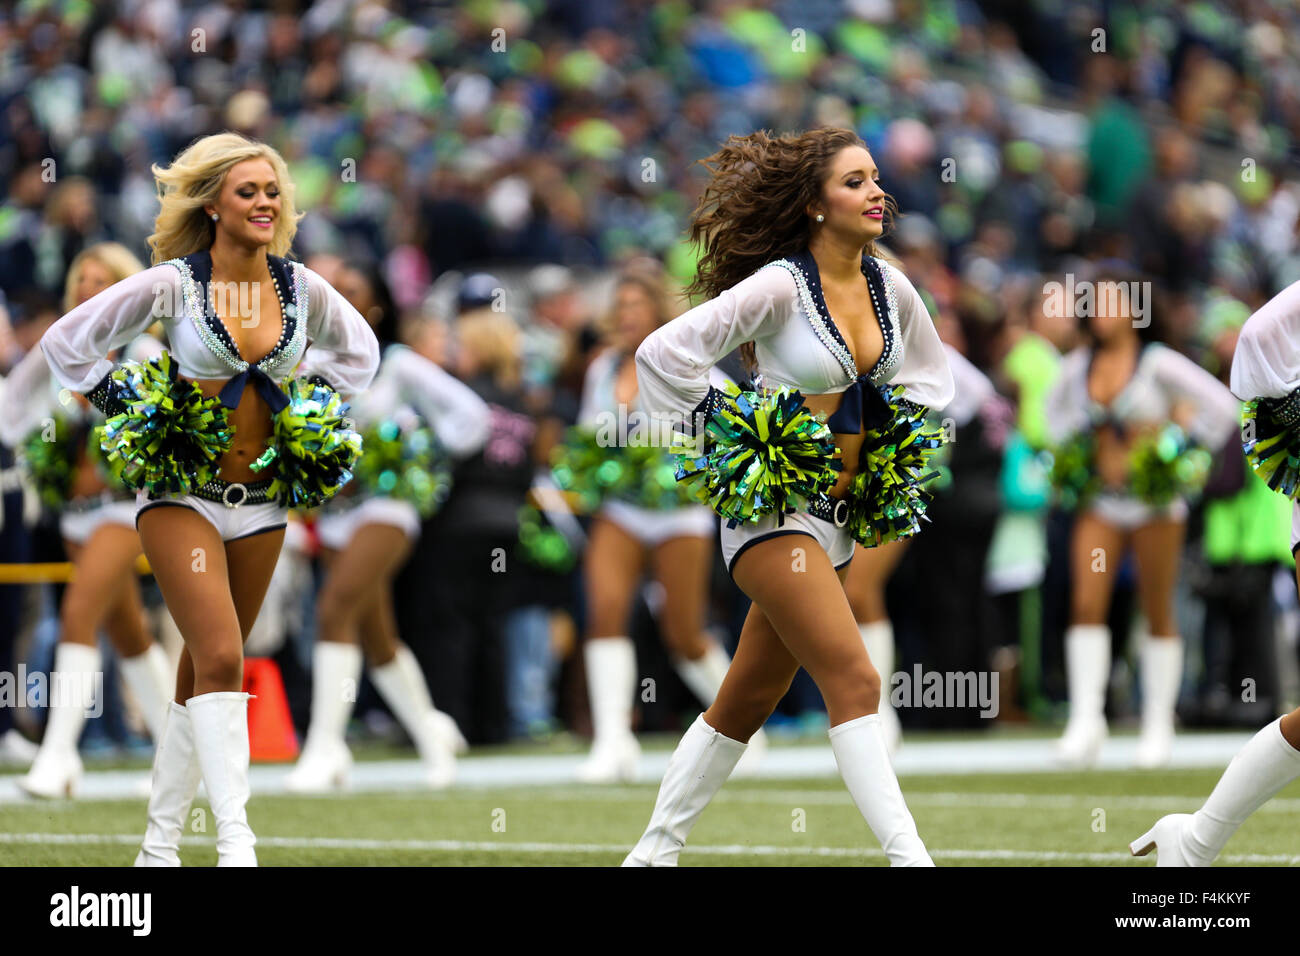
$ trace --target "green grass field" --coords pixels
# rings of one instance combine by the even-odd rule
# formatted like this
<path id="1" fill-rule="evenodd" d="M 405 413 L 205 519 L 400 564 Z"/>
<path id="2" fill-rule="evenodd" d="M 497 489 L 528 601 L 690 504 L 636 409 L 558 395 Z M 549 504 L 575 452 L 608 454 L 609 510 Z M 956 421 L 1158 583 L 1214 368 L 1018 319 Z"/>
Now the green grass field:
<path id="1" fill-rule="evenodd" d="M 254 794 L 248 816 L 259 839 L 258 856 L 263 865 L 302 866 L 618 865 L 647 822 L 657 788 L 651 784 L 594 786 L 572 784 L 355 794 L 311 798 Z M 1219 779 L 1219 770 L 904 776 L 901 783 L 924 840 L 939 865 L 1153 865 L 1154 856 L 1135 861 L 1126 846 L 1163 813 L 1195 810 Z M 680 864 L 702 866 L 885 865 L 884 857 L 837 777 L 815 780 L 731 780 L 695 828 Z M 0 807 L 0 865 L 130 865 L 143 829 L 145 800 L 4 803 Z M 1252 817 L 1227 847 L 1219 865 L 1294 865 L 1300 862 L 1300 835 L 1295 826 L 1300 793 L 1298 782 Z M 207 829 L 188 834 L 181 854 L 186 865 L 214 865 L 214 823 L 201 800 L 196 818 Z"/>

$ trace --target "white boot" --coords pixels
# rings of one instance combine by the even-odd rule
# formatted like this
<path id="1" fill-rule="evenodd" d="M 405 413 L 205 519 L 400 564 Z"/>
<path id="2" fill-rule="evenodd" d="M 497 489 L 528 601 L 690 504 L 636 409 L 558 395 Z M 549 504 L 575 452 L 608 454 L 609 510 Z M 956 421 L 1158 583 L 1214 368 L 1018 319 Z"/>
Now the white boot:
<path id="1" fill-rule="evenodd" d="M 346 787 L 352 763 L 351 755 L 346 743 L 345 732 L 355 701 L 362 670 L 362 652 L 359 645 L 318 640 L 313 649 L 311 720 L 299 761 L 283 782 L 287 791 L 295 793 L 318 793 Z"/>
<path id="2" fill-rule="evenodd" d="M 194 745 L 194 737 L 188 708 L 173 701 L 168 707 L 163 729 L 157 740 L 149 801 L 146 833 L 134 865 L 139 867 L 158 866 L 181 866 L 178 851 L 184 825 L 200 781 L 201 773 Z"/>
<path id="3" fill-rule="evenodd" d="M 255 837 L 246 820 L 246 805 L 249 798 L 249 742 L 247 717 L 249 694 L 242 692 L 214 692 L 191 698 L 187 703 L 198 761 L 217 827 L 218 866 L 256 866 Z"/>
<path id="4" fill-rule="evenodd" d="M 710 640 L 707 651 L 701 658 L 694 660 L 675 658 L 673 662 L 678 675 L 706 709 L 715 701 L 732 660 L 720 643 Z M 747 748 L 731 774 L 736 777 L 754 777 L 767 749 L 765 732 L 761 728 L 750 737 Z"/>
<path id="5" fill-rule="evenodd" d="M 1171 760 L 1174 735 L 1175 709 L 1182 679 L 1183 643 L 1181 637 L 1164 637 L 1158 638 L 1143 634 L 1140 648 L 1142 693 L 1142 728 L 1135 759 L 1137 766 L 1147 768 L 1164 766 Z"/>
<path id="6" fill-rule="evenodd" d="M 62 642 L 56 646 L 53 670 L 47 685 L 50 693 L 46 729 L 38 752 L 28 773 L 18 781 L 19 787 L 31 796 L 49 799 L 74 796 L 81 778 L 83 767 L 77 751 L 77 746 L 93 696 L 96 675 L 101 675 L 102 658 L 98 647 Z"/>
<path id="7" fill-rule="evenodd" d="M 829 731 L 832 749 L 841 774 L 855 803 L 884 850 L 892 866 L 934 866 L 920 838 L 914 821 L 905 803 L 884 742 L 879 715 L 869 714 L 832 727 Z"/>
<path id="8" fill-rule="evenodd" d="M 721 645 L 714 641 L 710 640 L 705 654 L 696 660 L 674 657 L 673 662 L 674 667 L 681 679 L 706 709 L 713 704 L 730 664 L 730 658 Z"/>
<path id="9" fill-rule="evenodd" d="M 122 674 L 140 708 L 149 732 L 156 746 L 163 734 L 169 711 L 169 707 L 175 692 L 175 674 L 171 670 L 166 653 L 159 644 L 153 642 L 145 653 L 131 657 L 118 658 Z"/>
<path id="10" fill-rule="evenodd" d="M 1142 856 L 1154 848 L 1158 850 L 1157 866 L 1209 866 L 1233 834 L 1250 815 L 1300 775 L 1300 753 L 1282 737 L 1279 718 L 1259 731 L 1233 759 L 1202 808 L 1192 815 L 1176 814 L 1161 818 L 1152 829 L 1129 845 L 1134 856 Z"/>
<path id="11" fill-rule="evenodd" d="M 582 782 L 601 783 L 634 779 L 641 749 L 631 730 L 633 697 L 636 685 L 636 661 L 634 643 L 627 637 L 589 639 L 585 644 L 584 654 L 594 733 L 593 745 L 589 757 L 578 769 L 577 776 Z"/>
<path id="12" fill-rule="evenodd" d="M 40 749 L 38 745 L 28 740 L 15 728 L 10 728 L 0 739 L 0 766 L 10 766 L 29 767 L 35 759 Z"/>
<path id="13" fill-rule="evenodd" d="M 455 739 L 446 732 L 435 711 L 424 675 L 410 649 L 400 644 L 396 655 L 389 663 L 371 669 L 372 681 L 392 711 L 411 737 L 426 768 L 426 781 L 433 788 L 447 787 L 455 778 Z"/>
<path id="14" fill-rule="evenodd" d="M 678 856 L 692 828 L 705 808 L 724 783 L 746 749 L 746 744 L 726 737 L 708 725 L 701 714 L 686 732 L 670 759 L 657 798 L 650 822 L 644 834 L 623 862 L 622 866 L 676 866 Z"/>
<path id="15" fill-rule="evenodd" d="M 870 659 L 881 678 L 881 691 L 878 712 L 887 749 L 892 757 L 898 750 L 901 744 L 901 725 L 890 701 L 895 655 L 894 632 L 890 621 L 886 619 L 874 622 L 859 624 L 859 630 Z"/>
<path id="16" fill-rule="evenodd" d="M 1070 766 L 1089 766 L 1096 762 L 1108 731 L 1104 714 L 1106 691 L 1111 663 L 1110 630 L 1105 625 L 1074 625 L 1068 629 L 1065 638 L 1065 650 L 1069 696 L 1069 717 L 1064 734 L 1057 743 L 1058 759 Z"/>

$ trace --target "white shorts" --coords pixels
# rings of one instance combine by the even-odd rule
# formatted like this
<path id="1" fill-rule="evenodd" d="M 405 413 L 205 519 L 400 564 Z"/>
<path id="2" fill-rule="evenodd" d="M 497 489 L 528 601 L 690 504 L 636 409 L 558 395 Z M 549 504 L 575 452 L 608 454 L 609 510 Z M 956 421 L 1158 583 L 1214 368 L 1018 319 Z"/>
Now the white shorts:
<path id="1" fill-rule="evenodd" d="M 661 510 L 644 508 L 611 499 L 603 504 L 597 514 L 617 525 L 639 541 L 644 547 L 654 547 L 674 537 L 710 537 L 714 534 L 715 521 L 714 512 L 701 504 Z"/>
<path id="2" fill-rule="evenodd" d="M 149 509 L 160 507 L 187 507 L 203 516 L 216 528 L 223 543 L 263 533 L 286 528 L 288 509 L 277 502 L 268 502 L 231 507 L 192 495 L 174 495 L 153 500 L 143 499 L 138 507 L 135 518 L 137 529 L 140 514 Z"/>
<path id="3" fill-rule="evenodd" d="M 783 523 L 778 527 L 778 516 L 773 515 L 756 522 L 746 522 L 729 529 L 725 520 L 721 523 L 720 538 L 722 551 L 728 572 L 734 577 L 734 567 L 736 560 L 745 550 L 761 541 L 785 535 L 812 536 L 826 553 L 837 571 L 847 565 L 853 558 L 856 543 L 847 529 L 804 512 L 785 515 Z M 796 542 L 791 542 L 792 548 L 800 545 Z"/>
<path id="4" fill-rule="evenodd" d="M 131 528 L 135 528 L 135 517 L 138 505 L 135 499 L 123 499 L 108 492 L 100 504 L 83 510 L 63 511 L 59 519 L 60 534 L 65 540 L 78 545 L 84 544 L 101 525 L 114 524 Z"/>
<path id="5" fill-rule="evenodd" d="M 411 502 L 385 497 L 369 497 L 350 507 L 324 510 L 318 513 L 316 520 L 316 531 L 321 545 L 332 550 L 341 550 L 346 547 L 358 528 L 367 524 L 378 524 L 394 526 L 403 531 L 409 540 L 414 540 L 420 533 L 421 521 L 418 511 Z"/>
<path id="6" fill-rule="evenodd" d="M 1188 515 L 1188 507 L 1185 500 L 1177 498 L 1167 505 L 1161 506 L 1150 505 L 1136 498 L 1103 493 L 1096 496 L 1088 507 L 1088 511 L 1107 523 L 1126 531 L 1131 531 L 1153 521 L 1171 519 L 1184 522 Z"/>

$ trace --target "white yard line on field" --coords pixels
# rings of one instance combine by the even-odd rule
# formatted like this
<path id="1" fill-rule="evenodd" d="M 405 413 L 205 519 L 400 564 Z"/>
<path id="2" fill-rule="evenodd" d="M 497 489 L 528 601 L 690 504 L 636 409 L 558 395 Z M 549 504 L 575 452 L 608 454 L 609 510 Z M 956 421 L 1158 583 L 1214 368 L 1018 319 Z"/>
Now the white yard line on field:
<path id="1" fill-rule="evenodd" d="M 1059 772 L 1063 769 L 1054 762 L 1051 739 L 994 740 L 973 736 L 965 741 L 908 742 L 894 760 L 895 769 L 905 782 L 909 776 Z M 584 754 L 526 755 L 468 756 L 457 762 L 457 789 L 572 785 Z M 756 768 L 755 779 L 838 779 L 836 765 L 829 745 L 771 747 Z M 355 762 L 351 777 L 351 792 L 424 792 L 424 769 L 415 759 Z M 1252 735 L 1248 733 L 1188 734 L 1176 738 L 1170 769 L 1223 768 Z M 148 779 L 148 770 L 87 772 L 82 778 L 79 795 L 84 799 L 144 801 L 140 787 Z M 284 781 L 291 767 L 284 765 L 256 765 L 251 768 L 250 780 L 253 796 L 285 794 Z M 1108 739 L 1098 767 L 1104 770 L 1132 769 L 1137 737 Z M 639 762 L 636 783 L 659 784 L 671 754 L 660 751 L 645 753 Z M 17 787 L 18 774 L 0 775 L 0 804 L 31 801 Z"/>
<path id="2" fill-rule="evenodd" d="M 621 844 L 554 843 L 438 840 L 395 840 L 291 837 L 268 837 L 258 835 L 258 846 L 272 848 L 366 851 L 478 852 L 538 854 L 625 854 L 629 848 Z M 1084 862 L 1088 863 L 1137 862 L 1126 852 L 1108 852 L 1031 851 L 1008 849 L 963 850 L 959 849 L 930 849 L 930 855 L 936 859 L 977 860 L 1011 862 Z M 881 859 L 884 855 L 880 849 L 861 847 L 795 847 L 731 845 L 693 845 L 684 851 L 688 856 L 705 855 L 771 857 L 800 857 Z M 137 845 L 140 838 L 138 834 L 0 833 L 0 844 L 23 845 Z M 1229 854 L 1220 858 L 1222 862 L 1252 865 L 1299 865 L 1300 855 Z M 186 837 L 181 840 L 185 846 L 214 846 L 215 838 Z"/>

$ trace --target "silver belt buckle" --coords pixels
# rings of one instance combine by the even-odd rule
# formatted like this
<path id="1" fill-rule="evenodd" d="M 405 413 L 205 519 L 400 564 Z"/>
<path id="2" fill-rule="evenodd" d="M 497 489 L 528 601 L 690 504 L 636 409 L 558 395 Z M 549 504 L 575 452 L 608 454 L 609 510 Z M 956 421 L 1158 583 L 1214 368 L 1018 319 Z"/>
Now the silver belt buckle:
<path id="1" fill-rule="evenodd" d="M 840 499 L 835 502 L 832 512 L 833 522 L 837 528 L 841 528 L 846 525 L 849 517 L 849 505 L 847 499 Z"/>
<path id="2" fill-rule="evenodd" d="M 245 485 L 238 482 L 234 482 L 227 485 L 222 495 L 222 503 L 229 508 L 237 508 L 246 502 L 250 495 Z M 230 499 L 231 490 L 239 489 L 240 496 L 238 500 L 233 502 Z"/>

